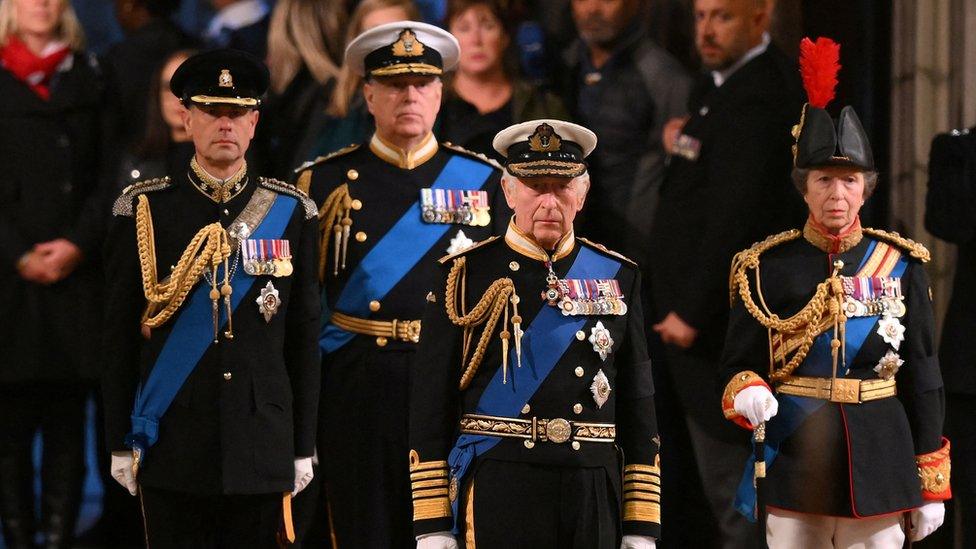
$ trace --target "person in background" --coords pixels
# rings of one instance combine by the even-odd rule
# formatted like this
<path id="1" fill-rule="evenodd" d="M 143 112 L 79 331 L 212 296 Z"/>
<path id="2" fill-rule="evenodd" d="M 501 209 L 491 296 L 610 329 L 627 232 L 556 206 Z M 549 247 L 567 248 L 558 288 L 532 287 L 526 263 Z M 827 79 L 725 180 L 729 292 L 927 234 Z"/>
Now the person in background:
<path id="1" fill-rule="evenodd" d="M 450 80 L 440 118 L 440 132 L 442 139 L 500 160 L 501 156 L 491 145 L 492 139 L 501 130 L 515 123 L 544 118 L 567 119 L 568 115 L 559 98 L 524 80 L 517 78 L 512 48 L 512 34 L 506 23 L 505 14 L 498 0 L 451 0 L 448 4 L 447 18 L 448 29 L 459 41 L 462 52 L 457 71 Z"/>
<path id="2" fill-rule="evenodd" d="M 593 130 L 600 139 L 601 146 L 589 161 L 594 190 L 589 207 L 579 222 L 582 232 L 633 259 L 644 269 L 650 260 L 647 243 L 658 200 L 658 192 L 664 178 L 665 156 L 661 134 L 664 124 L 673 117 L 682 116 L 687 112 L 687 102 L 692 81 L 683 67 L 672 57 L 648 38 L 642 24 L 645 3 L 640 0 L 572 0 L 571 9 L 579 37 L 563 54 L 564 69 L 558 83 L 571 116 L 578 122 Z"/>
<path id="3" fill-rule="evenodd" d="M 3 289 L 0 323 L 5 329 L 0 351 L 0 519 L 7 548 L 32 548 L 38 527 L 48 548 L 69 547 L 78 515 L 83 480 L 86 403 L 96 375 L 93 359 L 99 332 L 101 283 L 96 260 L 104 229 L 103 192 L 99 185 L 106 128 L 103 114 L 104 84 L 97 62 L 84 51 L 83 31 L 67 0 L 0 0 L 0 129 L 0 285 Z M 43 436 L 40 503 L 35 504 L 32 447 L 37 432 Z M 40 525 L 35 517 L 35 509 L 40 508 Z"/>
<path id="4" fill-rule="evenodd" d="M 259 138 L 263 143 L 264 164 L 267 172 L 273 177 L 287 179 L 298 165 L 309 159 L 339 72 L 343 43 L 341 39 L 343 29 L 346 25 L 347 14 L 344 2 L 296 0 L 279 0 L 272 12 L 268 37 L 268 64 L 270 72 L 270 94 Z"/>
<path id="5" fill-rule="evenodd" d="M 317 123 L 317 136 L 314 148 L 310 157 L 318 157 L 335 151 L 354 143 L 360 143 L 368 139 L 374 129 L 374 121 L 366 106 L 362 93 L 362 77 L 346 65 L 342 65 L 326 110 L 326 116 Z M 350 16 L 343 47 L 364 31 L 382 24 L 402 20 L 419 20 L 417 8 L 411 0 L 363 0 L 355 7 Z"/>
<path id="6" fill-rule="evenodd" d="M 229 48 L 245 51 L 263 60 L 267 51 L 267 38 L 270 21 L 270 7 L 262 0 L 209 0 L 216 12 L 204 34 L 204 45 L 208 48 Z"/>
<path id="7" fill-rule="evenodd" d="M 140 141 L 144 134 L 147 115 L 146 105 L 152 95 L 150 91 L 155 73 L 167 57 L 175 51 L 195 46 L 195 41 L 170 20 L 179 7 L 181 0 L 114 0 L 116 18 L 125 34 L 125 38 L 110 48 L 101 60 L 105 71 L 114 111 L 116 132 L 120 147 L 128 148 Z"/>

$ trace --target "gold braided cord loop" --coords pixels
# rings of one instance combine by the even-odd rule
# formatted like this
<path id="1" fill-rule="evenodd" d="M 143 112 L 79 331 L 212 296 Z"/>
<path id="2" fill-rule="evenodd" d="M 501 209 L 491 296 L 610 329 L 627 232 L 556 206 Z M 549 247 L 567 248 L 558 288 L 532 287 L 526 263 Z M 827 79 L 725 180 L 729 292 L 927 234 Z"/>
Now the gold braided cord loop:
<path id="1" fill-rule="evenodd" d="M 352 199 L 349 193 L 348 184 L 342 184 L 333 191 L 325 200 L 319 210 L 320 246 L 319 281 L 324 283 L 329 254 L 330 241 L 334 239 L 334 276 L 337 276 L 340 265 L 340 250 L 343 256 L 341 261 L 343 268 L 345 261 L 345 251 L 352 222 L 349 214 L 352 207 Z"/>
<path id="2" fill-rule="evenodd" d="M 466 257 L 459 257 L 455 259 L 448 275 L 445 296 L 445 308 L 448 316 L 452 323 L 464 329 L 464 349 L 462 355 L 462 363 L 466 362 L 470 348 L 469 344 L 475 328 L 485 325 L 474 351 L 460 379 L 459 389 L 463 390 L 468 387 L 482 361 L 491 337 L 503 312 L 507 311 L 507 305 L 515 293 L 514 282 L 508 277 L 496 280 L 490 285 L 478 302 L 468 313 L 464 311 L 463 297 L 466 266 Z M 511 335 L 504 326 L 501 335 L 504 344 Z M 457 297 L 459 290 L 462 294 L 462 301 L 459 314 Z M 503 353 L 507 354 L 507 349 L 503 349 Z"/>
<path id="3" fill-rule="evenodd" d="M 791 230 L 770 237 L 748 249 L 739 253 L 734 257 L 730 274 L 730 300 L 733 304 L 737 295 L 747 310 L 763 327 L 770 331 L 770 344 L 776 337 L 783 345 L 788 339 L 800 338 L 800 343 L 791 359 L 776 370 L 772 347 L 770 351 L 770 378 L 774 383 L 787 380 L 806 357 L 814 339 L 821 331 L 821 326 L 827 322 L 837 327 L 847 319 L 839 312 L 843 294 L 839 279 L 834 275 L 818 285 L 813 297 L 801 310 L 789 318 L 783 319 L 768 310 L 763 300 L 760 288 L 759 269 L 761 254 L 773 247 L 799 238 L 802 233 L 797 230 Z M 757 289 L 762 309 L 754 302 L 748 279 L 748 270 L 755 270 Z M 841 329 L 835 330 L 834 355 L 840 342 L 836 340 Z"/>
<path id="4" fill-rule="evenodd" d="M 216 270 L 220 263 L 225 262 L 231 254 L 229 237 L 218 221 L 199 230 L 184 251 L 168 279 L 159 283 L 153 225 L 148 198 L 144 195 L 139 195 L 136 216 L 137 243 L 142 277 L 144 294 L 147 300 L 147 306 L 142 319 L 142 324 L 149 328 L 155 328 L 168 321 L 185 300 L 189 292 L 203 273 L 205 268 Z"/>

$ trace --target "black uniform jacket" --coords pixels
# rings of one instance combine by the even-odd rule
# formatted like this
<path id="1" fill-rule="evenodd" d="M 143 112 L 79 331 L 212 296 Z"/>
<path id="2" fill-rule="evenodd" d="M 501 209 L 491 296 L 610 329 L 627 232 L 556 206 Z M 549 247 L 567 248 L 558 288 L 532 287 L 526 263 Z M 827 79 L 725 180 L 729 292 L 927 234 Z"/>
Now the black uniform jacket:
<path id="1" fill-rule="evenodd" d="M 259 185 L 295 198 L 299 201 L 280 239 L 289 240 L 294 270 L 288 277 L 258 276 L 233 314 L 234 337 L 210 345 L 160 421 L 159 441 L 148 450 L 137 479 L 146 486 L 200 494 L 248 494 L 278 492 L 294 488 L 294 458 L 313 455 L 320 373 L 316 338 L 320 313 L 315 271 L 317 263 L 315 208 L 307 198 L 290 185 L 261 179 L 250 173 L 242 192 L 220 205 L 189 181 L 189 175 L 179 174 L 167 185 L 148 183 L 132 186 L 116 201 L 114 221 L 106 248 L 107 289 L 106 372 L 103 379 L 107 443 L 111 451 L 125 450 L 124 437 L 128 433 L 137 384 L 145 381 L 181 312 L 143 338 L 139 324 L 145 304 L 137 245 L 134 206 L 137 194 L 146 194 L 151 210 L 159 273 L 168 273 L 195 234 L 206 225 L 219 221 L 226 229 L 241 212 Z M 255 302 L 269 281 L 279 292 L 280 308 L 267 322 Z M 248 276 L 239 262 L 235 277 Z M 222 321 L 226 319 L 222 302 L 220 308 Z"/>
<path id="2" fill-rule="evenodd" d="M 108 211 L 106 194 L 99 182 L 103 167 L 103 144 L 107 139 L 102 76 L 94 59 L 83 53 L 72 53 L 52 77 L 49 100 L 43 100 L 9 72 L 0 67 L 0 179 L 0 287 L 4 288 L 0 308 L 0 325 L 4 326 L 0 381 L 11 382 L 38 380 L 74 381 L 81 377 L 96 376 L 93 353 L 98 336 L 100 277 L 96 268 Z M 81 248 L 84 260 L 70 276 L 48 287 L 23 280 L 15 268 L 19 258 L 37 244 L 62 237 Z"/>
<path id="3" fill-rule="evenodd" d="M 789 128 L 797 122 L 803 99 L 796 66 L 772 44 L 767 50 L 738 69 L 718 89 L 709 75 L 704 75 L 694 91 L 689 106 L 690 118 L 681 132 L 700 142 L 700 151 L 694 161 L 678 154 L 670 158 L 649 243 L 651 293 L 653 300 L 653 318 L 660 320 L 671 310 L 700 332 L 689 352 L 715 362 L 719 357 L 728 312 L 725 306 L 728 268 L 733 254 L 768 235 L 801 224 L 806 213 L 790 180 L 792 139 Z"/>
<path id="4" fill-rule="evenodd" d="M 965 130 L 936 136 L 932 143 L 929 164 L 929 181 L 926 201 L 925 226 L 932 234 L 959 246 L 952 294 L 944 324 L 940 349 L 940 362 L 949 393 L 976 395 L 976 377 L 972 374 L 976 363 L 976 343 L 972 337 L 976 332 L 976 131 Z"/>
<path id="5" fill-rule="evenodd" d="M 768 469 L 763 493 L 767 505 L 800 512 L 846 517 L 863 517 L 907 510 L 922 505 L 921 485 L 915 457 L 937 451 L 942 445 L 944 402 L 942 380 L 935 352 L 933 314 L 929 296 L 929 282 L 922 263 L 912 258 L 900 280 L 907 313 L 899 319 L 906 331 L 897 351 L 879 335 L 875 323 L 857 354 L 846 359 L 850 369 L 847 379 L 880 379 L 874 368 L 888 351 L 895 351 L 904 362 L 895 375 L 897 396 L 853 404 L 841 404 L 828 401 L 804 420 L 793 434 L 780 445 L 779 454 Z M 843 260 L 842 276 L 854 276 L 868 248 L 870 235 L 863 235 L 851 249 L 832 255 L 802 237 L 773 247 L 760 256 L 761 293 L 768 309 L 783 319 L 795 314 L 812 299 L 816 286 L 830 276 L 834 260 Z M 745 308 L 738 298 L 732 310 L 722 363 L 726 382 L 742 371 L 756 372 L 768 381 L 769 361 L 769 333 Z M 780 399 L 780 413 L 769 422 L 767 432 L 788 413 Z M 754 302 L 759 303 L 753 272 L 748 271 Z"/>
<path id="6" fill-rule="evenodd" d="M 584 327 L 571 338 L 565 351 L 517 418 L 564 419 L 574 422 L 616 424 L 615 442 L 538 442 L 529 446 L 521 438 L 503 438 L 474 462 L 465 476 L 472 479 L 479 462 L 491 460 L 569 467 L 603 467 L 622 502 L 622 469 L 626 463 L 655 467 L 658 449 L 651 366 L 647 355 L 640 296 L 640 274 L 635 264 L 603 247 L 574 237 L 571 231 L 556 248 L 553 270 L 557 276 L 563 279 L 584 247 L 622 264 L 616 277 L 629 310 L 625 315 L 596 315 L 587 317 Z M 459 390 L 459 382 L 468 364 L 462 364 L 463 329 L 452 323 L 445 309 L 446 280 L 457 256 L 442 259 L 442 269 L 424 315 L 424 329 L 412 384 L 410 419 L 410 446 L 421 466 L 446 460 L 458 437 L 460 414 L 479 414 L 478 405 L 484 390 L 502 366 L 502 345 L 497 327 L 487 345 L 484 357 L 467 389 Z M 513 280 L 523 329 L 527 331 L 542 308 L 550 306 L 540 296 L 545 289 L 548 270 L 543 262 L 516 251 L 504 238 L 497 238 L 459 254 L 465 259 L 464 303 L 469 312 L 494 281 L 505 278 Z M 417 510 L 423 485 L 414 478 L 415 534 L 448 530 L 453 526 L 451 516 L 427 518 Z M 659 520 L 630 520 L 626 506 L 623 514 L 623 533 L 660 537 Z M 612 351 L 603 361 L 588 338 L 597 322 L 602 322 L 613 340 Z M 519 383 L 520 376 L 528 376 L 534 367 L 532 357 L 523 352 L 521 368 L 511 360 L 508 365 L 508 383 Z M 608 399 L 599 407 L 590 388 L 600 370 L 606 376 L 611 390 Z M 641 510 L 659 516 L 659 496 L 656 502 L 640 502 Z M 472 348 L 481 336 L 483 326 L 474 330 Z"/>

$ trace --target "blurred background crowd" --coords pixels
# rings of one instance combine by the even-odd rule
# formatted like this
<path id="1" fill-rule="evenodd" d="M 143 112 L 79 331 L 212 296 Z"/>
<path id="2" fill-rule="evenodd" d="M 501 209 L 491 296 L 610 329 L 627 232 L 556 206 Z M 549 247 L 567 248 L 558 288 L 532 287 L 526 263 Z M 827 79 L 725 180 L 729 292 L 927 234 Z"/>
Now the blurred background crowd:
<path id="1" fill-rule="evenodd" d="M 181 105 L 167 85 L 177 66 L 195 51 L 219 46 L 247 50 L 268 61 L 272 86 L 248 161 L 258 172 L 287 181 L 302 163 L 369 138 L 374 128 L 361 93 L 361 80 L 343 64 L 343 48 L 361 31 L 386 22 L 412 18 L 440 25 L 456 36 L 462 49 L 458 71 L 446 78 L 444 100 L 434 131 L 438 138 L 493 157 L 494 133 L 514 123 L 544 117 L 572 120 L 594 130 L 600 141 L 589 168 L 594 187 L 577 232 L 637 260 L 649 281 L 648 320 L 664 340 L 651 336 L 666 470 L 662 547 L 733 547 L 731 518 L 713 491 L 731 426 L 722 421 L 717 391 L 709 382 L 724 332 L 723 292 L 731 253 L 779 226 L 801 226 L 804 214 L 789 184 L 789 127 L 797 121 L 804 97 L 793 74 L 800 36 L 829 36 L 843 45 L 837 104 L 853 104 L 871 138 L 882 182 L 862 212 L 865 225 L 895 229 L 934 248 L 931 272 L 937 316 L 954 315 L 944 336 L 943 361 L 949 400 L 948 435 L 954 442 L 956 517 L 925 546 L 965 546 L 960 507 L 975 503 L 966 461 L 976 462 L 967 415 L 976 409 L 976 387 L 970 377 L 976 351 L 966 335 L 976 328 L 976 229 L 976 146 L 964 131 L 944 135 L 929 164 L 930 143 L 938 134 L 976 122 L 976 40 L 963 31 L 976 23 L 976 5 L 958 0 L 361 0 L 0 0 L 0 282 L 5 296 L 0 301 L 0 512 L 5 534 L 25 520 L 42 533 L 49 547 L 139 546 L 141 522 L 136 504 L 110 479 L 97 421 L 98 333 L 102 279 L 97 259 L 112 199 L 131 182 L 185 172 L 193 148 L 181 124 Z M 769 104 L 760 120 L 777 128 L 759 140 L 736 140 L 739 135 L 756 135 L 746 121 L 727 126 L 701 147 L 723 147 L 725 160 L 704 174 L 672 161 L 674 140 L 685 122 L 708 112 L 688 112 L 706 94 L 715 92 L 757 40 L 786 68 L 782 81 L 755 79 L 753 94 Z M 714 243 L 714 251 L 701 250 L 690 269 L 677 269 L 693 240 Z M 730 19 L 711 23 L 700 17 L 704 8 L 727 10 Z M 717 179 L 727 183 L 720 192 L 701 194 L 692 182 L 718 188 Z M 747 204 L 748 189 L 759 189 L 763 197 Z"/>

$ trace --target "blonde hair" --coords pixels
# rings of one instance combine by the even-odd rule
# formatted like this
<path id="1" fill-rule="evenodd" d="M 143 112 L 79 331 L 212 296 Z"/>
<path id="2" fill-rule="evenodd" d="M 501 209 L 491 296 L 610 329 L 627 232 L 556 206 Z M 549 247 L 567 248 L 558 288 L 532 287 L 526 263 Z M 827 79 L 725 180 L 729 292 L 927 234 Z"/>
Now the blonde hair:
<path id="1" fill-rule="evenodd" d="M 80 23 L 71 5 L 69 0 L 59 0 L 62 10 L 60 18 L 54 32 L 55 39 L 65 43 L 74 51 L 81 51 L 85 45 L 84 33 Z M 11 36 L 17 33 L 16 15 L 12 0 L 0 0 L 0 45 L 5 44 Z"/>
<path id="2" fill-rule="evenodd" d="M 414 20 L 419 19 L 419 12 L 412 0 L 363 0 L 355 8 L 350 17 L 343 47 L 364 31 L 362 27 L 363 21 L 370 13 L 382 9 L 400 7 L 407 13 L 407 19 Z M 333 91 L 330 103 L 327 109 L 327 114 L 337 117 L 345 117 L 348 113 L 350 104 L 362 85 L 362 77 L 352 71 L 348 65 L 344 64 L 340 70 L 336 85 Z"/>
<path id="3" fill-rule="evenodd" d="M 278 0 L 270 20 L 268 38 L 268 65 L 270 69 L 270 82 L 272 90 L 277 93 L 282 93 L 304 65 L 316 81 L 323 85 L 340 74 L 336 59 L 340 58 L 342 45 L 337 38 L 346 22 L 346 12 L 343 2 L 326 0 Z"/>

